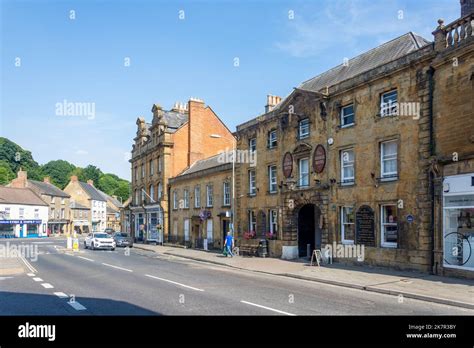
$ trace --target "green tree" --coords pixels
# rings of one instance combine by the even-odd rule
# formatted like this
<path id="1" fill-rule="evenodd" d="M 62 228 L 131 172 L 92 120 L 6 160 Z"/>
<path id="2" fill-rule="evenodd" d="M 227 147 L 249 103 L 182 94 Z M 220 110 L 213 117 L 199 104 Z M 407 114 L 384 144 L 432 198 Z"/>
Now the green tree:
<path id="1" fill-rule="evenodd" d="M 117 176 L 109 174 L 103 174 L 100 178 L 98 182 L 97 187 L 104 192 L 110 195 L 114 194 L 114 192 L 119 186 L 119 180 L 120 180 Z"/>
<path id="2" fill-rule="evenodd" d="M 62 189 L 66 186 L 69 181 L 70 175 L 76 168 L 73 164 L 63 160 L 54 160 L 56 161 L 51 161 L 42 166 L 42 175 L 50 177 L 52 182 L 57 186 Z"/>
<path id="3" fill-rule="evenodd" d="M 0 160 L 0 185 L 5 185 L 7 184 L 17 176 L 14 173 L 11 169 L 7 161 L 2 160 L 1 162 Z"/>
<path id="4" fill-rule="evenodd" d="M 93 165 L 89 165 L 83 169 L 80 178 L 79 176 L 79 180 L 86 182 L 88 181 L 86 180 L 93 180 L 96 186 L 98 183 L 101 175 L 103 174 L 101 170 L 97 167 Z"/>
<path id="5" fill-rule="evenodd" d="M 122 180 L 119 183 L 118 188 L 112 193 L 118 197 L 121 197 L 123 202 L 129 198 L 130 194 L 130 184 L 128 181 Z"/>
<path id="6" fill-rule="evenodd" d="M 20 168 L 29 172 L 36 174 L 39 167 L 38 163 L 34 160 L 30 151 L 25 150 L 15 143 L 4 137 L 0 137 L 0 160 L 6 161 L 8 165 L 12 172 L 17 173 Z"/>

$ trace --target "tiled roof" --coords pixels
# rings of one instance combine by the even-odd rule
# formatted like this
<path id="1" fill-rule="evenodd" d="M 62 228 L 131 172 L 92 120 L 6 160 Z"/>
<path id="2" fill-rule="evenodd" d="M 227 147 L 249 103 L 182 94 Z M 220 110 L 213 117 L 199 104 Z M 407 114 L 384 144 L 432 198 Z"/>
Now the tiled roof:
<path id="1" fill-rule="evenodd" d="M 320 91 L 328 86 L 332 86 L 370 70 L 390 62 L 417 50 L 431 42 L 418 35 L 410 32 L 394 39 L 351 59 L 345 64 L 339 65 L 325 72 L 302 83 L 298 88 L 311 91 Z"/>
<path id="2" fill-rule="evenodd" d="M 216 167 L 221 166 L 228 163 L 222 163 L 219 159 L 219 155 L 214 155 L 216 156 L 209 157 L 205 159 L 197 161 L 190 166 L 189 168 L 182 172 L 179 176 L 185 175 L 193 173 L 212 168 Z"/>
<path id="3" fill-rule="evenodd" d="M 106 201 L 106 200 L 94 186 L 88 184 L 83 182 L 79 182 L 80 185 L 85 192 L 89 195 L 90 199 L 98 201 Z"/>
<path id="4" fill-rule="evenodd" d="M 16 204 L 33 205 L 48 206 L 46 202 L 45 202 L 29 188 L 16 188 L 6 187 L 0 186 L 0 203 L 7 204 Z"/>
<path id="5" fill-rule="evenodd" d="M 168 131 L 174 132 L 175 131 L 185 123 L 188 121 L 188 114 L 176 112 L 177 111 L 164 111 L 163 114 L 163 119 L 166 123 L 167 125 Z"/>
<path id="6" fill-rule="evenodd" d="M 34 180 L 28 180 L 29 184 L 36 187 L 40 192 L 42 194 L 53 196 L 66 198 L 70 198 L 70 195 L 69 195 L 54 185 L 50 183 L 43 182 Z"/>

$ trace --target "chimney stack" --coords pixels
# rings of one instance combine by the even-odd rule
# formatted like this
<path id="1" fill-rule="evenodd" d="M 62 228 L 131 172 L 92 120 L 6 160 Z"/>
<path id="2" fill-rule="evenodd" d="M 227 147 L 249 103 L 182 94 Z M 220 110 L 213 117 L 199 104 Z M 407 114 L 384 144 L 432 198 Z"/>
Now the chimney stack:
<path id="1" fill-rule="evenodd" d="M 13 179 L 11 183 L 11 187 L 18 188 L 26 188 L 27 186 L 27 172 L 22 170 L 21 168 L 20 168 L 17 174 L 17 178 Z"/>
<path id="2" fill-rule="evenodd" d="M 71 176 L 70 181 L 73 182 L 78 182 L 78 177 L 76 175 L 72 175 L 74 176 Z"/>
<path id="3" fill-rule="evenodd" d="M 172 107 L 171 111 L 182 113 L 187 113 L 188 111 L 188 107 L 187 103 L 175 102 L 173 108 Z"/>
<path id="4" fill-rule="evenodd" d="M 51 177 L 47 176 L 45 178 L 44 176 L 43 182 L 46 183 L 50 183 L 50 178 Z"/>
<path id="5" fill-rule="evenodd" d="M 277 104 L 281 102 L 282 98 L 278 96 L 268 95 L 267 96 L 267 103 L 265 106 L 265 113 L 267 113 L 271 111 Z"/>
<path id="6" fill-rule="evenodd" d="M 94 181 L 90 179 L 88 181 L 87 179 L 87 184 L 92 185 L 90 186 L 94 186 Z"/>
<path id="7" fill-rule="evenodd" d="M 461 17 L 464 17 L 472 13 L 474 13 L 474 0 L 460 0 L 461 8 Z"/>

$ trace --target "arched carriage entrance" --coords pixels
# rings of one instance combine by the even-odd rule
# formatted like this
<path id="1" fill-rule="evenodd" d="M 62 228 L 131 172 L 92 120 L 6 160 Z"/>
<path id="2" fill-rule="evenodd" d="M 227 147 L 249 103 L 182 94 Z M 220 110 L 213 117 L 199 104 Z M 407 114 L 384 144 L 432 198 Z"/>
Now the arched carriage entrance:
<path id="1" fill-rule="evenodd" d="M 299 257 L 309 257 L 307 250 L 310 244 L 310 254 L 315 249 L 321 249 L 321 231 L 319 224 L 321 213 L 320 209 L 314 204 L 305 204 L 299 209 L 298 214 L 298 249 Z"/>

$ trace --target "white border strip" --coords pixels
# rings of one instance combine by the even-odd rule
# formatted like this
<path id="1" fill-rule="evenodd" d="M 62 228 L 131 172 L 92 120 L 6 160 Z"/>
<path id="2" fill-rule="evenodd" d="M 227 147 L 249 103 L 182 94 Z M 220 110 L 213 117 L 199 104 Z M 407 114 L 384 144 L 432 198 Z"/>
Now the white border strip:
<path id="1" fill-rule="evenodd" d="M 242 300 L 239 302 L 246 304 L 261 308 L 276 312 L 282 314 L 284 314 L 290 316 L 296 316 L 296 314 L 294 314 L 290 313 L 275 309 L 261 305 L 260 305 L 253 303 Z"/>

